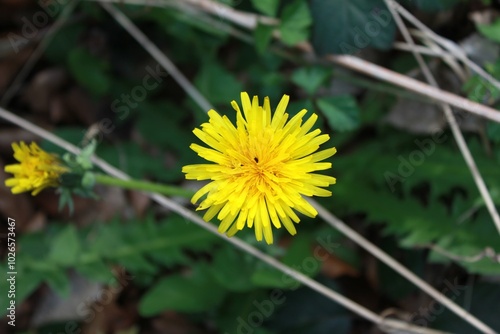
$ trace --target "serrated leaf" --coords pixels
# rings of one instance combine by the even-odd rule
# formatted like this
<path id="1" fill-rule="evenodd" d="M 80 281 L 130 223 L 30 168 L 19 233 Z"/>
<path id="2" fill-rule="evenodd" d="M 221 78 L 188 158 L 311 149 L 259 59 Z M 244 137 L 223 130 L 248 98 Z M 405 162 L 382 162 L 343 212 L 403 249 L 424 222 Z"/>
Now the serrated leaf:
<path id="1" fill-rule="evenodd" d="M 317 90 L 330 76 L 332 72 L 331 69 L 319 66 L 313 66 L 311 67 L 302 67 L 298 69 L 293 73 L 291 78 L 292 82 L 299 86 L 303 89 L 310 95 L 314 94 Z"/>
<path id="2" fill-rule="evenodd" d="M 264 25 L 260 23 L 259 22 L 254 32 L 254 36 L 255 44 L 257 51 L 261 54 L 265 52 L 269 44 L 272 39 L 272 34 L 274 30 L 274 26 Z"/>
<path id="3" fill-rule="evenodd" d="M 390 13 L 385 5 L 383 0 L 353 0 L 349 1 L 337 0 L 313 0 L 311 3 L 311 8 L 313 19 L 313 44 L 314 48 L 319 55 L 332 54 L 352 54 L 357 52 L 366 47 L 372 47 L 383 50 L 391 48 L 395 37 L 396 27 L 394 22 Z"/>
<path id="4" fill-rule="evenodd" d="M 79 238 L 77 234 L 76 228 L 70 224 L 58 233 L 54 239 L 48 258 L 49 261 L 63 266 L 69 266 L 74 265 L 77 261 L 81 250 L 81 246 Z"/>
<path id="5" fill-rule="evenodd" d="M 335 130 L 340 131 L 350 131 L 359 127 L 360 123 L 360 113 L 355 99 L 349 96 L 339 96 L 335 97 L 331 97 L 318 99 L 317 102 L 318 108 L 320 109 L 327 120 L 330 127 Z"/>
<path id="6" fill-rule="evenodd" d="M 85 277 L 90 280 L 107 284 L 114 281 L 115 278 L 111 270 L 111 267 L 106 265 L 103 261 L 98 260 L 88 264 L 79 264 L 74 268 Z"/>
<path id="7" fill-rule="evenodd" d="M 280 1 L 281 0 L 251 0 L 252 4 L 254 7 L 265 15 L 275 17 L 277 12 Z"/>
<path id="8" fill-rule="evenodd" d="M 158 271 L 158 267 L 152 264 L 143 256 L 139 253 L 134 254 L 130 254 L 125 256 L 121 256 L 117 257 L 117 262 L 122 265 L 131 272 L 136 273 L 141 273 L 151 275 L 155 275 Z"/>
<path id="9" fill-rule="evenodd" d="M 151 253 L 156 252 L 161 254 L 165 251 L 186 247 L 192 250 L 204 250 L 211 246 L 217 237 L 192 223 L 188 223 L 182 218 L 178 216 L 173 216 L 159 225 L 152 235 L 144 230 L 143 226 L 134 224 L 132 226 L 116 224 L 101 226 L 96 239 L 92 245 L 92 249 L 100 253 L 102 257 L 115 261 L 123 258 L 134 262 L 133 267 L 141 266 L 139 258 L 129 258 L 130 256 L 147 255 Z M 150 265 L 148 262 L 143 269 L 147 271 Z M 168 256 L 167 252 L 164 256 Z"/>
<path id="10" fill-rule="evenodd" d="M 475 203 L 477 189 L 473 181 L 460 153 L 455 148 L 450 149 L 447 142 L 433 143 L 431 138 L 419 138 L 416 145 L 414 137 L 408 136 L 392 136 L 386 133 L 384 137 L 386 142 L 375 142 L 366 144 L 348 157 L 340 156 L 335 159 L 337 169 L 344 171 L 342 177 L 343 181 L 335 185 L 336 200 L 332 209 L 340 214 L 364 213 L 368 222 L 385 224 L 384 234 L 396 236 L 401 247 L 410 247 L 435 243 L 439 245 L 445 240 L 444 249 L 450 252 L 468 256 L 476 255 L 481 249 L 498 245 L 498 236 L 485 208 L 481 208 L 465 221 L 462 217 Z M 498 164 L 476 153 L 475 160 L 490 190 L 500 189 L 500 182 L 498 178 Z M 498 273 L 500 266 L 487 259 L 472 263 L 461 262 L 470 272 L 481 273 Z M 396 183 L 403 186 L 401 190 L 393 193 L 384 175 L 388 172 L 399 174 L 398 169 L 404 172 L 404 177 Z M 415 196 L 413 190 L 424 183 L 430 186 L 429 192 Z M 449 195 L 459 189 L 469 194 L 460 201 Z M 426 158 L 417 165 L 410 163 L 414 158 L 415 152 L 421 152 Z M 441 199 L 443 195 L 450 201 L 458 203 L 450 208 L 444 205 Z M 472 141 L 469 145 L 474 152 L 481 151 Z M 447 135 L 435 137 L 445 140 Z M 421 197 L 426 198 L 426 204 L 422 203 Z M 404 137 L 412 139 L 406 142 Z"/>
<path id="11" fill-rule="evenodd" d="M 139 311 L 142 316 L 153 316 L 165 310 L 173 310 L 181 312 L 201 312 L 210 310 L 218 305 L 222 300 L 225 294 L 225 289 L 214 282 L 206 268 L 199 265 L 193 269 L 193 273 L 190 277 L 186 277 L 179 274 L 172 275 L 161 280 L 145 293 L 139 304 Z"/>
<path id="12" fill-rule="evenodd" d="M 280 33 L 281 31 L 281 40 L 288 45 L 294 45 L 307 39 L 309 34 L 308 28 L 312 22 L 312 18 L 306 1 L 302 0 L 295 0 L 295 1 L 287 5 L 284 9 L 281 16 Z"/>

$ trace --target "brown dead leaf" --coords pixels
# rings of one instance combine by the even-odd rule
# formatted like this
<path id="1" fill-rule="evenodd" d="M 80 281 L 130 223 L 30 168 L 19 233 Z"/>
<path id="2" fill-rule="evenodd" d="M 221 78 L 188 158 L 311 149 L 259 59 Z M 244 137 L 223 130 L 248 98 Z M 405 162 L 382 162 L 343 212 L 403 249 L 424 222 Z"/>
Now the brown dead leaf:
<path id="1" fill-rule="evenodd" d="M 108 287 L 103 293 L 103 297 L 109 295 L 113 299 L 106 298 L 105 302 L 98 300 L 96 302 L 92 307 L 95 311 L 95 316 L 93 320 L 83 326 L 83 333 L 115 333 L 126 330 L 133 326 L 138 319 L 138 315 L 137 312 L 131 309 L 125 309 L 116 304 L 116 299 L 118 298 L 118 294 L 113 294 Z"/>
<path id="2" fill-rule="evenodd" d="M 129 191 L 128 194 L 129 196 L 129 200 L 131 203 L 136 215 L 140 217 L 143 217 L 146 211 L 151 203 L 151 201 L 150 197 L 143 192 L 137 191 Z"/>
<path id="3" fill-rule="evenodd" d="M 46 215 L 42 212 L 38 212 L 34 215 L 33 215 L 26 225 L 25 232 L 29 232 L 31 233 L 43 230 L 47 224 L 47 219 Z"/>
<path id="4" fill-rule="evenodd" d="M 359 272 L 353 267 L 347 263 L 340 259 L 334 256 L 329 256 L 323 263 L 321 268 L 321 272 L 325 275 L 332 278 L 337 278 L 343 276 L 350 276 L 355 277 L 359 276 Z"/>
<path id="5" fill-rule="evenodd" d="M 359 273 L 357 269 L 352 266 L 336 256 L 334 254 L 330 253 L 320 245 L 316 245 L 315 247 L 316 251 L 319 247 L 321 250 L 320 254 L 326 254 L 326 259 L 322 260 L 321 269 L 321 273 L 328 277 L 335 278 L 345 276 L 358 277 Z"/>

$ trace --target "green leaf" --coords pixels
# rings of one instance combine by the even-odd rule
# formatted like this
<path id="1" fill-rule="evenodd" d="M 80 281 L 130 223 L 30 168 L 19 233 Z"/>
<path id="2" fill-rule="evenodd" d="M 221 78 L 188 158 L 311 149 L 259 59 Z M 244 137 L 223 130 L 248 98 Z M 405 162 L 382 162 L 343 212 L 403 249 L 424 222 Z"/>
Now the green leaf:
<path id="1" fill-rule="evenodd" d="M 307 276 L 312 277 L 317 274 L 320 268 L 318 260 L 313 256 L 311 247 L 312 243 L 312 236 L 306 233 L 304 233 L 295 237 L 282 260 L 284 264 L 294 268 Z M 278 270 L 265 265 L 255 270 L 252 276 L 253 283 L 257 286 L 265 287 L 288 288 L 297 288 L 300 284 L 291 277 Z"/>
<path id="2" fill-rule="evenodd" d="M 396 100 L 394 96 L 374 91 L 369 91 L 365 93 L 362 100 L 360 103 L 360 109 L 362 112 L 360 116 L 362 124 L 368 124 L 375 125 L 379 123 L 381 118 L 384 117 L 387 112 L 394 104 Z"/>
<path id="3" fill-rule="evenodd" d="M 221 285 L 225 286 L 228 290 L 233 291 L 242 292 L 251 290 L 254 286 L 251 280 L 252 272 L 254 271 L 255 263 L 252 259 L 250 259 L 240 252 L 234 250 L 233 246 L 225 246 L 217 251 L 214 255 L 213 262 L 209 268 L 216 281 Z"/>
<path id="4" fill-rule="evenodd" d="M 102 60 L 89 53 L 86 49 L 80 47 L 71 50 L 67 59 L 70 72 L 76 80 L 93 94 L 99 96 L 106 94 L 109 90 L 111 85 L 111 81 L 107 73 L 108 69 L 108 64 Z"/>
<path id="5" fill-rule="evenodd" d="M 266 293 L 263 289 L 257 289 L 246 293 L 232 293 L 227 296 L 223 304 L 217 314 L 216 322 L 220 333 L 242 333 L 241 325 L 237 318 L 248 319 L 249 315 L 257 309 L 255 303 L 262 303 L 262 301 L 269 300 L 270 295 Z M 251 334 L 257 334 L 255 331 Z"/>
<path id="6" fill-rule="evenodd" d="M 480 33 L 487 38 L 495 42 L 500 43 L 500 19 L 496 19 L 494 23 L 490 24 L 478 24 L 477 27 Z"/>
<path id="7" fill-rule="evenodd" d="M 56 33 L 53 35 L 52 40 L 48 45 L 44 53 L 47 58 L 54 63 L 58 64 L 65 63 L 72 50 L 74 50 L 78 42 L 79 37 L 84 30 L 84 25 L 78 25 L 66 25 L 64 29 L 58 29 Z M 54 5 L 57 3 L 53 3 Z"/>
<path id="8" fill-rule="evenodd" d="M 170 250 L 175 249 L 189 248 L 191 250 L 204 250 L 210 247 L 217 239 L 217 237 L 194 224 L 186 222 L 183 218 L 175 215 L 164 222 L 148 228 L 146 224 L 140 224 L 136 222 L 124 225 L 116 223 L 99 226 L 95 232 L 96 236 L 90 248 L 94 252 L 94 256 L 87 260 L 90 263 L 97 260 L 101 257 L 114 261 L 123 259 L 124 263 L 130 261 L 133 267 L 138 270 L 150 271 L 152 265 L 148 263 L 141 267 L 140 258 L 132 258 L 132 256 L 146 256 L 152 253 L 161 254 L 168 256 Z"/>
<path id="9" fill-rule="evenodd" d="M 345 96 L 329 97 L 316 100 L 318 107 L 322 112 L 326 118 L 330 127 L 335 130 L 340 131 L 350 131 L 359 127 L 360 123 L 360 113 L 355 99 L 347 95 Z"/>
<path id="10" fill-rule="evenodd" d="M 215 283 L 205 267 L 199 265 L 194 268 L 191 277 L 186 277 L 179 274 L 175 274 L 161 280 L 145 293 L 139 304 L 139 311 L 142 316 L 153 316 L 165 310 L 172 310 L 182 312 L 201 312 L 210 310 L 217 306 L 222 300 L 225 294 L 225 289 Z"/>
<path id="11" fill-rule="evenodd" d="M 462 89 L 467 92 L 467 97 L 472 100 L 478 102 L 485 104 L 493 104 L 500 96 L 500 90 L 494 85 L 480 76 L 475 74 L 463 85 Z M 494 77 L 496 78 L 500 76 L 500 58 L 494 63 L 487 63 L 485 66 L 486 70 Z"/>
<path id="12" fill-rule="evenodd" d="M 286 289 L 290 287 L 290 284 L 294 281 L 285 274 L 273 268 L 266 266 L 262 266 L 257 268 L 252 275 L 251 278 L 253 284 L 258 287 L 264 287 L 269 288 L 273 287 Z"/>
<path id="13" fill-rule="evenodd" d="M 186 112 L 174 104 L 167 101 L 152 103 L 145 103 L 142 107 L 141 112 L 138 116 L 137 127 L 142 136 L 151 143 L 160 147 L 172 149 L 178 152 L 184 152 L 189 146 L 194 137 L 191 133 L 182 128 L 181 124 L 185 121 Z"/>
<path id="14" fill-rule="evenodd" d="M 115 278 L 111 271 L 111 267 L 107 265 L 101 260 L 97 260 L 89 264 L 81 264 L 77 265 L 75 269 L 84 276 L 90 280 L 104 283 L 109 284 L 115 280 Z"/>
<path id="15" fill-rule="evenodd" d="M 281 0 L 251 0 L 252 4 L 254 7 L 265 15 L 275 17 L 277 12 L 280 1 Z"/>
<path id="16" fill-rule="evenodd" d="M 386 50 L 391 48 L 395 37 L 396 27 L 394 22 L 390 13 L 385 5 L 383 0 L 353 0 L 349 1 L 339 0 L 312 0 L 311 7 L 313 18 L 313 44 L 314 48 L 319 55 L 323 55 L 332 53 L 337 54 L 352 54 L 357 52 L 366 47 L 373 47 L 377 49 Z"/>
<path id="17" fill-rule="evenodd" d="M 97 150 L 97 155 L 101 157 L 113 165 L 119 168 L 128 174 L 135 178 L 144 178 L 144 176 L 154 176 L 162 180 L 167 180 L 178 179 L 182 174 L 179 169 L 177 172 L 166 169 L 164 162 L 162 159 L 164 157 L 161 151 L 157 152 L 153 156 L 144 150 L 135 142 L 126 142 L 121 145 L 100 145 Z"/>
<path id="18" fill-rule="evenodd" d="M 330 68 L 319 66 L 313 66 L 311 67 L 302 67 L 294 71 L 291 78 L 292 82 L 299 86 L 306 91 L 309 95 L 313 95 L 317 91 L 320 86 L 324 84 L 327 79 L 331 76 L 332 72 Z"/>
<path id="19" fill-rule="evenodd" d="M 196 86 L 205 97 L 214 104 L 223 104 L 227 105 L 230 101 L 239 99 L 240 92 L 244 89 L 242 83 L 237 80 L 235 76 L 218 64 L 211 62 L 206 62 L 194 81 Z"/>
<path id="20" fill-rule="evenodd" d="M 64 271 L 53 270 L 45 273 L 47 282 L 49 286 L 61 296 L 65 298 L 69 297 L 71 288 L 69 279 Z"/>
<path id="21" fill-rule="evenodd" d="M 487 134 L 489 139 L 495 143 L 500 143 L 500 124 L 499 124 L 495 122 L 488 122 L 487 125 Z"/>
<path id="22" fill-rule="evenodd" d="M 136 253 L 117 257 L 116 259 L 118 263 L 122 265 L 130 271 L 136 273 L 140 273 L 144 274 L 153 275 L 158 272 L 158 267 L 152 264 L 143 256 L 138 252 Z"/>
<path id="23" fill-rule="evenodd" d="M 295 0 L 295 1 L 287 5 L 284 9 L 281 16 L 281 22 L 280 26 L 281 38 L 284 43 L 288 45 L 294 45 L 307 39 L 309 34 L 308 29 L 312 22 L 312 18 L 306 1 L 302 0 Z"/>
<path id="24" fill-rule="evenodd" d="M 453 279 L 445 279 L 442 291 L 459 305 L 468 305 L 468 311 L 475 315 L 487 324 L 497 333 L 500 329 L 500 319 L 498 316 L 498 309 L 496 306 L 500 297 L 500 288 L 498 283 L 483 282 L 480 280 L 473 283 L 461 282 L 456 275 Z M 438 315 L 436 311 L 429 318 L 430 312 L 425 314 L 420 313 L 418 319 L 421 324 L 424 320 L 429 319 L 429 327 L 435 328 L 450 333 L 463 334 L 478 333 L 479 331 L 471 325 L 462 320 L 463 319 L 445 308 L 441 308 Z M 428 310 L 439 310 L 439 306 L 435 302 L 426 307 Z"/>
<path id="25" fill-rule="evenodd" d="M 41 284 L 44 278 L 44 273 L 35 271 L 24 271 L 16 276 L 15 294 L 16 308 L 19 308 L 20 304 L 35 291 L 37 287 Z M 10 288 L 10 282 L 6 280 L 10 277 L 4 275 L 0 281 L 0 292 L 6 297 L 0 298 L 0 316 L 4 316 L 7 312 L 7 307 L 9 307 L 10 302 L 10 298 L 7 299 Z M 7 262 L 0 263 L 3 268 L 7 268 Z"/>
<path id="26" fill-rule="evenodd" d="M 77 146 L 79 146 L 83 138 L 86 131 L 83 127 L 64 127 L 62 126 L 54 129 L 53 133 L 59 137 Z M 61 156 L 68 152 L 64 149 L 46 140 L 43 140 L 40 145 L 41 148 L 48 152 L 55 153 Z"/>
<path id="27" fill-rule="evenodd" d="M 273 328 L 278 333 L 296 333 L 319 334 L 329 333 L 342 334 L 347 334 L 352 332 L 351 327 L 352 320 L 347 310 L 343 307 L 336 303 L 332 303 L 327 297 L 317 293 L 313 293 L 307 288 L 302 288 L 295 291 L 285 293 L 280 299 L 274 299 L 282 302 L 275 305 L 277 309 L 270 321 L 269 327 Z M 318 281 L 329 289 L 341 293 L 339 286 L 334 281 L 319 277 Z M 305 307 L 305 305 L 314 305 L 314 307 Z"/>
<path id="28" fill-rule="evenodd" d="M 74 265 L 77 261 L 80 254 L 81 248 L 80 241 L 76 229 L 73 224 L 68 225 L 55 236 L 48 258 L 48 260 L 52 262 L 63 266 L 67 266 Z"/>
<path id="29" fill-rule="evenodd" d="M 272 38 L 272 34 L 274 30 L 274 26 L 264 25 L 259 22 L 256 29 L 254 31 L 254 35 L 255 45 L 257 50 L 260 54 L 264 53 L 268 46 Z"/>
<path id="30" fill-rule="evenodd" d="M 448 134 L 414 140 L 413 136 L 385 132 L 383 138 L 362 145 L 353 153 L 335 158 L 336 169 L 342 172 L 342 182 L 337 183 L 334 187 L 337 200 L 331 209 L 341 215 L 363 213 L 367 222 L 385 224 L 384 233 L 395 236 L 402 247 L 413 247 L 417 245 L 436 244 L 453 254 L 468 256 L 476 255 L 487 247 L 498 248 L 498 235 L 485 207 L 479 207 L 469 219 L 466 214 L 472 208 L 476 208 L 477 189 L 459 151 L 453 145 Z M 469 146 L 475 154 L 475 159 L 488 187 L 494 194 L 500 187 L 498 176 L 498 165 L 493 159 L 482 156 L 479 144 L 470 141 Z M 500 272 L 500 267 L 488 259 L 472 263 L 460 262 L 469 272 L 491 274 Z M 412 163 L 418 153 L 422 157 L 417 164 Z M 387 179 L 387 172 L 397 176 L 392 179 Z M 443 198 L 453 205 L 444 205 Z M 458 194 L 466 192 L 467 197 Z M 436 257 L 431 257 L 431 261 L 436 261 Z M 432 142 L 435 137 L 439 142 Z"/>

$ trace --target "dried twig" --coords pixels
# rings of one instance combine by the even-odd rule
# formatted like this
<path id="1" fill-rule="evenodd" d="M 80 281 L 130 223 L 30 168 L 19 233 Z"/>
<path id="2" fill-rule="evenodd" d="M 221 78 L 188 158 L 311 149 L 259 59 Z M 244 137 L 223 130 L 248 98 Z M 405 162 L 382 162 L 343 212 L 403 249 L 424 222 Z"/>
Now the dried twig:
<path id="1" fill-rule="evenodd" d="M 459 316 L 484 333 L 492 334 L 496 332 L 480 320 L 464 309 L 440 292 L 435 289 L 426 282 L 402 265 L 386 253 L 352 229 L 316 202 L 311 200 L 311 204 L 316 208 L 320 216 L 329 224 L 347 236 L 368 251 L 368 252 L 382 261 L 387 265 L 394 269 L 404 277 L 417 286 L 441 304 L 445 306 Z"/>
<path id="2" fill-rule="evenodd" d="M 448 308 L 465 319 L 478 328 L 489 329 L 486 325 L 442 294 L 427 283 L 418 277 L 391 257 L 364 238 L 332 215 L 325 209 L 312 200 L 320 216 L 330 224 L 369 251 L 375 256 L 395 270 L 403 276 L 419 287 Z M 107 9 L 113 16 L 119 16 L 115 13 L 119 11 L 108 3 L 100 4 Z M 133 26 L 133 23 L 121 13 L 119 23 Z M 141 37 L 141 34 L 133 34 L 141 45 L 149 43 L 149 40 Z M 130 27 L 123 27 L 127 30 L 130 30 Z M 493 333 L 490 331 L 485 331 L 485 333 Z M 167 58 L 163 53 L 161 56 Z M 147 49 L 151 47 L 149 45 Z"/>
<path id="3" fill-rule="evenodd" d="M 452 41 L 442 37 L 434 32 L 430 29 L 407 10 L 402 6 L 393 0 L 390 0 L 391 8 L 394 8 L 400 14 L 404 17 L 416 27 L 423 33 L 427 36 L 446 49 L 448 52 L 453 54 L 473 71 L 495 86 L 498 89 L 500 89 L 500 81 L 499 81 L 488 73 L 478 65 L 474 62 L 470 60 L 462 49 Z"/>
<path id="4" fill-rule="evenodd" d="M 400 331 L 402 330 L 409 333 L 432 334 L 427 329 L 409 324 L 401 321 L 386 319 L 369 310 L 336 292 L 301 273 L 283 264 L 274 258 L 264 253 L 236 237 L 229 238 L 219 233 L 217 227 L 204 221 L 194 212 L 184 207 L 180 204 L 161 195 L 152 193 L 147 194 L 159 204 L 175 212 L 180 215 L 237 247 L 242 250 L 284 273 L 284 277 L 289 276 L 327 297 L 366 319 L 373 322 L 382 327 Z M 80 149 L 59 137 L 0 107 L 0 117 L 13 123 L 63 148 L 69 152 L 76 154 L 80 153 Z M 123 179 L 129 179 L 129 176 L 98 157 L 94 156 L 92 160 L 96 166 L 100 167 L 105 172 L 115 177 Z"/>
<path id="5" fill-rule="evenodd" d="M 458 125 L 455 117 L 449 104 L 441 104 L 448 123 L 452 131 L 453 135 L 471 173 L 481 195 L 497 229 L 500 235 L 500 217 L 490 194 L 467 145 Z M 385 0 L 386 3 L 403 35 L 407 43 L 413 47 L 415 44 L 406 26 L 395 8 L 402 7 L 391 0 Z M 414 51 L 414 55 L 427 81 L 434 87 L 439 87 L 437 82 L 423 58 L 419 53 Z"/>
<path id="6" fill-rule="evenodd" d="M 403 87 L 407 89 L 430 98 L 439 103 L 445 103 L 472 113 L 496 122 L 500 123 L 500 112 L 494 109 L 440 89 L 434 87 L 385 68 L 350 55 L 340 55 L 338 56 L 327 56 L 327 59 L 335 63 L 386 82 L 389 82 L 397 86 Z"/>
<path id="7" fill-rule="evenodd" d="M 431 86 L 398 73 L 374 64 L 354 56 L 344 55 L 339 56 L 330 56 L 326 58 L 331 61 L 342 66 L 378 79 L 387 82 L 432 99 L 437 102 L 443 102 L 488 119 L 500 123 L 500 112 L 492 108 Z M 266 18 L 255 14 L 239 11 L 215 1 L 207 0 L 168 0 L 164 1 L 156 0 L 149 1 L 141 0 L 86 0 L 89 1 L 98 1 L 107 3 L 120 2 L 145 5 L 146 3 L 155 6 L 161 7 L 172 6 L 172 2 L 179 2 L 183 4 L 196 4 L 196 7 L 218 16 L 243 27 L 251 29 L 255 27 L 256 21 Z M 465 57 L 467 61 L 468 66 L 479 74 L 482 71 L 484 77 L 494 83 L 496 80 L 483 70 Z M 297 46 L 304 51 L 311 52 L 312 47 L 306 43 Z"/>
<path id="8" fill-rule="evenodd" d="M 141 41 L 141 46 L 163 67 L 168 71 L 186 92 L 196 103 L 202 110 L 206 111 L 212 108 L 211 104 L 199 92 L 192 84 L 164 54 L 155 44 L 134 25 L 130 24 L 130 20 L 121 12 L 117 10 L 111 5 L 107 3 L 101 3 L 102 7 L 112 14 L 116 21 L 136 39 Z"/>
<path id="9" fill-rule="evenodd" d="M 424 245 L 420 247 L 424 248 L 428 248 L 446 257 L 455 261 L 472 263 L 477 262 L 483 259 L 487 258 L 496 263 L 500 263 L 500 253 L 496 253 L 492 247 L 488 247 L 483 250 L 477 254 L 468 256 L 460 256 L 452 253 L 444 249 L 437 245 L 429 244 L 431 245 Z"/>

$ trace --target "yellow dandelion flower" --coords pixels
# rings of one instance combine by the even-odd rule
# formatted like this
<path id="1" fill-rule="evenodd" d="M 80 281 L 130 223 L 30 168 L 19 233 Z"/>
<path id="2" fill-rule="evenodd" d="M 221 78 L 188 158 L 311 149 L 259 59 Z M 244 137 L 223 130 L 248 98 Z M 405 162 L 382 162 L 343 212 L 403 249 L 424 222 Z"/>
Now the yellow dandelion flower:
<path id="1" fill-rule="evenodd" d="M 11 190 L 13 194 L 18 194 L 24 192 L 31 191 L 33 196 L 38 194 L 39 192 L 48 187 L 57 187 L 59 184 L 58 180 L 60 175 L 68 171 L 61 163 L 59 159 L 56 155 L 50 154 L 42 150 L 36 143 L 32 142 L 29 146 L 23 142 L 18 143 L 13 143 L 12 147 L 14 151 L 14 157 L 19 163 L 5 166 L 4 170 L 9 173 L 13 174 L 13 178 L 5 179 L 5 185 L 12 188 Z"/>
<path id="2" fill-rule="evenodd" d="M 257 241 L 261 241 L 263 236 L 269 245 L 273 242 L 272 226 L 279 229 L 283 225 L 291 235 L 297 234 L 294 223 L 299 223 L 300 219 L 295 211 L 314 218 L 318 212 L 305 200 L 304 196 L 331 196 L 331 192 L 322 188 L 335 183 L 336 179 L 330 176 L 312 173 L 331 168 L 331 163 L 321 161 L 330 157 L 336 153 L 336 148 L 331 148 L 315 153 L 321 145 L 329 140 L 329 136 L 318 129 L 310 131 L 319 116 L 313 114 L 303 124 L 302 119 L 307 112 L 305 108 L 287 122 L 289 115 L 285 112 L 290 96 L 284 95 L 272 116 L 269 98 L 265 97 L 263 106 L 260 106 L 256 95 L 251 102 L 247 93 L 243 91 L 241 95 L 243 114 L 235 100 L 231 104 L 237 114 L 236 128 L 226 116 L 221 116 L 214 109 L 208 112 L 209 122 L 201 125 L 201 129 L 196 128 L 193 133 L 211 149 L 193 143 L 190 148 L 203 158 L 214 164 L 185 165 L 182 170 L 186 175 L 186 179 L 212 180 L 192 196 L 192 204 L 196 203 L 202 196 L 207 195 L 196 210 L 207 210 L 203 218 L 206 222 L 217 216 L 220 221 L 219 232 L 232 236 L 245 227 L 254 228 Z"/>

